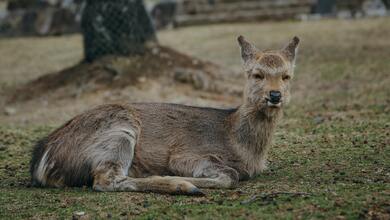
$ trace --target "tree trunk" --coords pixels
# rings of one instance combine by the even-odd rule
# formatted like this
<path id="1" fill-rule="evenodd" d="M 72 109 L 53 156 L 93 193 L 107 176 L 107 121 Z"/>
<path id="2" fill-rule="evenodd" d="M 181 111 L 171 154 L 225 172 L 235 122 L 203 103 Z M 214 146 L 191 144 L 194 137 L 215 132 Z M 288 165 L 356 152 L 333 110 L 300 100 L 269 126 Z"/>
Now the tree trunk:
<path id="1" fill-rule="evenodd" d="M 390 10 L 390 0 L 382 0 L 382 1 L 385 6 L 387 10 Z"/>
<path id="2" fill-rule="evenodd" d="M 90 62 L 105 55 L 132 55 L 141 54 L 145 51 L 147 42 L 157 42 L 154 28 L 147 13 L 142 0 L 87 0 L 86 8 L 84 10 L 82 21 L 82 26 L 84 42 L 85 59 Z"/>

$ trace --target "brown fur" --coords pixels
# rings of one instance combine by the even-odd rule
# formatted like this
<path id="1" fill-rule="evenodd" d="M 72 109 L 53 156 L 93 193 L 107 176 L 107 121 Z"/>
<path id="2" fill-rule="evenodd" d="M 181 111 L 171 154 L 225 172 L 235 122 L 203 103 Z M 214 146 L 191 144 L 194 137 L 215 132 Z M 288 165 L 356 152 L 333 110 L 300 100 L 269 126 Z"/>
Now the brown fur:
<path id="1" fill-rule="evenodd" d="M 277 121 L 281 114 L 281 108 L 289 102 L 289 80 L 293 75 L 293 69 L 298 41 L 296 37 L 286 48 L 279 51 L 260 51 L 241 36 L 239 40 L 247 78 L 243 103 L 238 109 L 224 109 L 202 108 L 171 104 L 145 103 L 103 105 L 77 116 L 51 134 L 37 145 L 34 151 L 31 166 L 32 181 L 34 185 L 57 187 L 88 185 L 99 191 L 151 191 L 164 193 L 201 194 L 200 188 L 227 188 L 235 186 L 238 181 L 250 178 L 258 174 L 266 168 L 267 156 Z M 279 91 L 282 98 L 278 103 L 270 102 L 269 91 Z"/>

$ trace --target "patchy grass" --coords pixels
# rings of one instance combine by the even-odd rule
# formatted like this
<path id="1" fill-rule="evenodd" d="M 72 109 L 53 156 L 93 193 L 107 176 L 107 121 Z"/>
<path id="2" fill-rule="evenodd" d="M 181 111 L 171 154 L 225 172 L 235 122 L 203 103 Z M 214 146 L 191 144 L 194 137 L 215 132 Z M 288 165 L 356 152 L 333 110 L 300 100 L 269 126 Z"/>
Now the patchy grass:
<path id="1" fill-rule="evenodd" d="M 271 157 L 271 165 L 269 170 L 254 180 L 242 183 L 236 190 L 208 190 L 206 197 L 198 198 L 152 194 L 130 193 L 97 193 L 87 189 L 43 189 L 29 188 L 28 162 L 32 141 L 48 132 L 49 128 L 17 128 L 4 127 L 0 129 L 1 145 L 5 146 L 0 157 L 0 214 L 2 218 L 68 218 L 76 211 L 84 211 L 92 218 L 102 218 L 108 215 L 115 217 L 138 217 L 143 219 L 164 218 L 168 219 L 189 217 L 194 219 L 237 218 L 336 218 L 337 216 L 355 219 L 359 217 L 378 217 L 384 219 L 390 217 L 389 162 L 390 152 L 388 147 L 389 143 L 389 118 L 384 114 L 376 114 L 377 120 L 368 122 L 362 121 L 331 121 L 318 124 L 302 119 L 298 128 L 287 123 L 285 128 L 278 132 Z M 305 192 L 311 194 L 306 196 L 286 195 L 266 196 L 274 192 Z M 241 204 L 255 195 L 260 195 L 259 199 L 247 204 Z"/>
<path id="2" fill-rule="evenodd" d="M 91 219 L 112 217 L 117 219 L 124 218 L 155 219 L 272 219 L 276 218 L 291 219 L 356 219 L 360 218 L 377 219 L 390 219 L 390 80 L 389 74 L 390 64 L 390 28 L 387 24 L 390 19 L 381 19 L 350 21 L 338 21 L 334 20 L 302 23 L 286 22 L 278 23 L 219 25 L 186 28 L 159 33 L 162 43 L 199 57 L 239 70 L 239 62 L 235 36 L 242 33 L 262 47 L 272 48 L 282 44 L 292 35 L 300 36 L 302 41 L 293 91 L 293 99 L 277 131 L 270 157 L 270 169 L 255 179 L 241 183 L 237 189 L 227 190 L 207 190 L 206 197 L 194 197 L 133 193 L 97 193 L 87 189 L 38 189 L 29 187 L 28 163 L 33 142 L 55 128 L 45 125 L 45 118 L 41 116 L 37 121 L 15 126 L 10 119 L 0 125 L 0 219 L 45 218 L 70 218 L 75 211 L 84 211 Z M 25 57 L 9 57 L 7 61 L 0 58 L 1 78 L 13 81 L 8 86 L 25 82 L 20 76 L 27 73 L 22 64 L 14 68 L 9 63 L 32 59 L 29 64 L 36 62 L 42 67 L 44 63 L 41 57 L 34 59 L 27 51 Z M 77 61 L 70 57 L 74 52 L 70 52 L 69 56 L 61 55 L 60 60 L 68 60 L 65 64 L 57 63 L 52 55 L 41 54 L 54 62 L 47 67 L 40 68 L 43 72 L 35 71 L 38 75 L 62 65 L 66 66 Z M 78 36 L 53 39 L 77 47 Z M 60 113 L 54 124 L 58 125 L 71 116 Z M 281 194 L 276 196 L 274 192 L 304 192 L 310 195 Z M 14 40 L 4 40 L 0 45 L 4 47 L 17 47 L 17 44 L 5 44 Z M 44 39 L 33 39 L 34 45 L 44 45 Z M 32 39 L 17 39 L 26 44 Z M 54 44 L 59 51 L 63 45 Z"/>

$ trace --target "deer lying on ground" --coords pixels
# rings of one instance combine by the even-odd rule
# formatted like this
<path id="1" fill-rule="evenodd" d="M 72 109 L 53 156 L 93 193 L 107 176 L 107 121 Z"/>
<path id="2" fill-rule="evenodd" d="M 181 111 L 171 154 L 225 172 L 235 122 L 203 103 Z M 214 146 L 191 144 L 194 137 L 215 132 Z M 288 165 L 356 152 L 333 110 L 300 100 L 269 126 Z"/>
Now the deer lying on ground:
<path id="1" fill-rule="evenodd" d="M 283 50 L 269 51 L 261 51 L 241 36 L 238 39 L 247 79 L 242 106 L 235 109 L 220 109 L 193 107 L 173 104 L 147 104 L 143 103 L 103 105 L 77 116 L 39 142 L 34 149 L 31 164 L 32 185 L 36 186 L 63 187 L 91 186 L 98 191 L 148 191 L 164 193 L 197 195 L 202 193 L 199 188 L 233 188 L 239 181 L 254 177 L 266 168 L 267 156 L 276 124 L 284 106 L 290 101 L 290 80 L 293 76 L 294 65 L 299 38 L 295 37 Z"/>

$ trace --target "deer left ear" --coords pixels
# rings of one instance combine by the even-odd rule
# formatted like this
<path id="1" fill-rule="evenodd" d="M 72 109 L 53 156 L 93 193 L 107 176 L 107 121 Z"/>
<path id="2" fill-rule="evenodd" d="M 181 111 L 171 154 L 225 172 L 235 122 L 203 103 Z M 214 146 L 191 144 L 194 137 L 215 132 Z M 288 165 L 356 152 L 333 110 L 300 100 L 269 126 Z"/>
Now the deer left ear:
<path id="1" fill-rule="evenodd" d="M 237 39 L 241 49 L 241 55 L 244 62 L 246 62 L 252 59 L 254 59 L 255 55 L 258 50 L 255 46 L 246 40 L 243 36 L 239 36 L 238 39 Z"/>
<path id="2" fill-rule="evenodd" d="M 294 62 L 296 57 L 298 47 L 300 40 L 299 38 L 295 36 L 292 40 L 283 50 L 284 53 L 288 59 L 292 62 Z"/>

